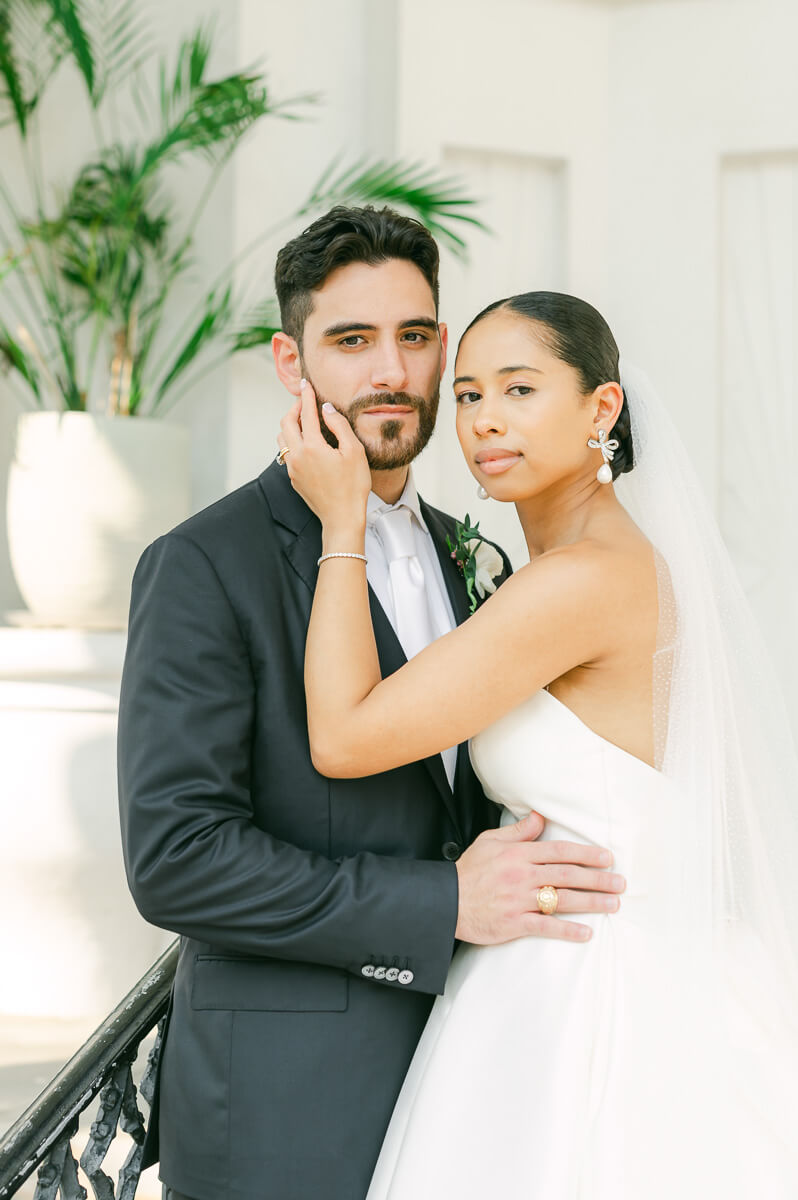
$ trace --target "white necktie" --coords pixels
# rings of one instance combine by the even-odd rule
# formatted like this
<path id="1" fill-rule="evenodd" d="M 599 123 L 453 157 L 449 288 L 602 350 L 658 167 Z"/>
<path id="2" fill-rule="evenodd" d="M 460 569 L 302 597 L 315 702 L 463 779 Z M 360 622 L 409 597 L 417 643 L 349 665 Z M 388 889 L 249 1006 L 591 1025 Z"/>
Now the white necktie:
<path id="1" fill-rule="evenodd" d="M 403 505 L 378 514 L 375 523 L 375 529 L 385 550 L 389 568 L 389 575 L 395 615 L 395 630 L 408 660 L 426 647 L 435 637 L 428 605 L 423 570 L 416 553 L 411 510 Z"/>

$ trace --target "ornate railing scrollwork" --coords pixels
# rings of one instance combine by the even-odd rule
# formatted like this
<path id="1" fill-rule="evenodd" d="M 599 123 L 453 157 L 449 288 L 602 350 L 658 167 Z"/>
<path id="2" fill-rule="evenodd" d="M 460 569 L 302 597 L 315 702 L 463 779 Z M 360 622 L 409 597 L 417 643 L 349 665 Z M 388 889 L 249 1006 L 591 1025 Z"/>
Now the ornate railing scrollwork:
<path id="1" fill-rule="evenodd" d="M 8 1200 L 39 1167 L 34 1200 L 87 1200 L 88 1192 L 80 1180 L 77 1167 L 83 1172 L 97 1200 L 133 1200 L 141 1171 L 146 1122 L 137 1102 L 139 1095 L 151 1108 L 166 1011 L 177 962 L 178 943 L 174 942 L 0 1141 L 0 1200 Z M 120 1129 L 132 1138 L 132 1147 L 120 1169 L 116 1185 L 103 1168 L 110 1148 Z M 79 1130 L 81 1116 L 99 1095 L 99 1100 L 86 1145 L 78 1162 L 71 1144 Z M 134 1069 L 142 1043 L 158 1027 L 138 1089 L 134 1079 Z"/>

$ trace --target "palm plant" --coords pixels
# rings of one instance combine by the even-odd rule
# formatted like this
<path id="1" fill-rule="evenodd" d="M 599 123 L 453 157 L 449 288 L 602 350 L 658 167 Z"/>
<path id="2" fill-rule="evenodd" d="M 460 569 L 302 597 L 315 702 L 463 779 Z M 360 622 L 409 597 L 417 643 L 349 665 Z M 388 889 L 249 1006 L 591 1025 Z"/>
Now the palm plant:
<path id="1" fill-rule="evenodd" d="M 82 410 L 96 402 L 99 375 L 109 411 L 129 415 L 162 413 L 219 359 L 269 343 L 276 326 L 276 303 L 266 295 L 248 305 L 233 283 L 242 259 L 283 226 L 337 203 L 389 203 L 414 214 L 457 253 L 464 252 L 463 226 L 481 224 L 473 214 L 474 201 L 462 195 L 456 184 L 417 164 L 360 161 L 348 166 L 333 161 L 300 209 L 263 232 L 205 290 L 176 333 L 167 338 L 163 324 L 176 286 L 193 266 L 193 240 L 198 223 L 232 155 L 248 131 L 266 116 L 298 120 L 316 97 L 272 98 L 262 73 L 248 70 L 217 78 L 210 75 L 211 31 L 202 27 L 183 39 L 171 64 L 162 56 L 153 80 L 152 34 L 140 11 L 140 0 L 0 0 L 0 125 L 16 129 L 29 193 L 22 203 L 0 175 L 0 239 L 0 360 L 24 405 Z M 50 207 L 40 144 L 39 111 L 46 88 L 64 62 L 82 81 L 88 119 L 94 127 L 96 150 L 76 174 L 57 208 Z M 183 217 L 169 199 L 167 169 L 193 158 L 203 159 L 207 174 L 192 211 Z M 119 101 L 135 106 L 145 133 L 132 143 L 119 136 Z"/>

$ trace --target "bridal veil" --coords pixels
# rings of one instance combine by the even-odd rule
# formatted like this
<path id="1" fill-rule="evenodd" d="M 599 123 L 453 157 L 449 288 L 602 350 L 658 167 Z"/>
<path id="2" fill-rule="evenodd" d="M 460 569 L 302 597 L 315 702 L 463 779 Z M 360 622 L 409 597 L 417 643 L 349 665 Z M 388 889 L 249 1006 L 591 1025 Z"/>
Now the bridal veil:
<path id="1" fill-rule="evenodd" d="M 780 1195 L 785 1170 L 798 1169 L 795 1146 L 798 1051 L 798 920 L 794 879 L 798 868 L 798 761 L 786 709 L 760 633 L 683 444 L 648 379 L 635 368 L 622 364 L 621 375 L 631 414 L 635 468 L 616 482 L 617 494 L 656 549 L 659 576 L 660 622 L 654 677 L 654 705 L 658 766 L 674 784 L 669 810 L 659 814 L 651 875 L 654 905 L 667 949 L 668 981 L 640 979 L 638 1001 L 644 1000 L 650 1017 L 637 1049 L 651 1064 L 648 1097 L 640 1096 L 639 1141 L 627 1136 L 627 1147 L 635 1146 L 642 1173 L 644 1157 L 667 1156 L 668 1133 L 678 1165 L 662 1166 L 677 1186 L 693 1169 L 706 1171 L 709 1194 L 719 1195 L 724 1173 L 736 1189 L 742 1183 L 738 1171 L 749 1171 L 760 1195 Z M 667 1116 L 654 1142 L 645 1115 L 648 1100 Z M 765 1161 L 752 1168 L 751 1139 L 760 1137 Z M 663 1041 L 656 1044 L 657 1012 Z"/>

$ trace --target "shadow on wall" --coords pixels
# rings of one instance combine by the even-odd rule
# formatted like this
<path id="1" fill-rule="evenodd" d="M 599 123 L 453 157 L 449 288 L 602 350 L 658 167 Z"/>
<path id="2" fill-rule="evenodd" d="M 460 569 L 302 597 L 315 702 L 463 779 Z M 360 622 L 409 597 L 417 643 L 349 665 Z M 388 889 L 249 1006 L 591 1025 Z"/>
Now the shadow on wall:
<path id="1" fill-rule="evenodd" d="M 4 612 L 24 608 L 25 606 L 16 584 L 11 567 L 8 544 L 6 520 L 6 499 L 9 469 L 14 456 L 15 430 L 17 410 L 0 392 L 0 624 Z"/>

